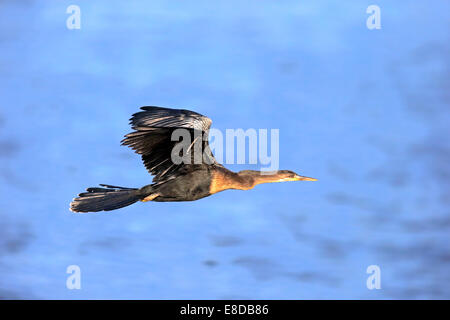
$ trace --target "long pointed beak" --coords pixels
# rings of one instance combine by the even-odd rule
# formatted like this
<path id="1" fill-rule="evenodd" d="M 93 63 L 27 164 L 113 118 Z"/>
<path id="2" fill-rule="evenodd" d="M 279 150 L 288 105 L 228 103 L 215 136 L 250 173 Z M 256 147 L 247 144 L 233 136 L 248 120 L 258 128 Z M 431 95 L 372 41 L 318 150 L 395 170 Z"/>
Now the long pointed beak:
<path id="1" fill-rule="evenodd" d="M 318 181 L 317 179 L 309 177 L 301 176 L 297 175 L 299 176 L 296 176 L 296 179 L 299 181 Z"/>

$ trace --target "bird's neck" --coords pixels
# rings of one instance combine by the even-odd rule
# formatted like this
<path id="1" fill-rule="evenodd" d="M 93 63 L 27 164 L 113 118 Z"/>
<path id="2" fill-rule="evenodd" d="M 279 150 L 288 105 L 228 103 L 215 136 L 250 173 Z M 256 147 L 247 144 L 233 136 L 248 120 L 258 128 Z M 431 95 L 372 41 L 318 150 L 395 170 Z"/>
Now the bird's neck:
<path id="1" fill-rule="evenodd" d="M 220 170 L 213 173 L 211 181 L 210 192 L 211 194 L 219 192 L 225 190 L 229 189 L 248 190 L 259 184 L 266 183 L 280 182 L 281 180 L 278 174 L 271 174 L 263 173 L 259 171 L 248 171 L 234 172 L 227 170 Z"/>
<path id="2" fill-rule="evenodd" d="M 279 182 L 283 181 L 279 174 L 275 173 L 271 173 L 258 171 L 254 171 L 246 170 L 247 171 L 242 171 L 237 173 L 239 177 L 241 177 L 243 180 L 252 181 L 252 188 L 257 185 L 265 183 L 270 183 Z"/>

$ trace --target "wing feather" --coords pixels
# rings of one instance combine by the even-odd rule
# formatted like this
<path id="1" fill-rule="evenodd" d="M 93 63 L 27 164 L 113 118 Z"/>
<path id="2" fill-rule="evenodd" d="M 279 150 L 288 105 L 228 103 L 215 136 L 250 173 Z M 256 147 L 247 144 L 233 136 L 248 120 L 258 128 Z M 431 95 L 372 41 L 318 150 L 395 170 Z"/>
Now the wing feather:
<path id="1" fill-rule="evenodd" d="M 133 114 L 132 118 L 130 119 L 130 123 L 135 130 L 147 130 L 150 128 L 182 128 L 193 129 L 203 131 L 208 131 L 212 123 L 211 119 L 193 111 L 180 109 L 171 109 L 151 106 L 141 107 L 144 111 Z"/>
<path id="2" fill-rule="evenodd" d="M 178 141 L 171 141 L 171 136 L 174 130 L 181 128 L 190 129 L 192 141 L 194 136 L 194 131 L 202 131 L 202 134 L 208 133 L 212 123 L 211 119 L 193 111 L 180 109 L 173 109 L 151 106 L 141 107 L 141 111 L 133 114 L 130 120 L 130 124 L 134 131 L 126 135 L 121 144 L 128 146 L 141 155 L 145 166 L 148 171 L 155 176 L 153 182 L 158 183 L 174 177 L 181 173 L 194 169 L 199 164 L 174 164 L 171 159 L 171 151 Z M 210 151 L 208 141 L 203 141 L 202 150 L 205 151 L 209 158 L 209 164 L 218 164 Z"/>

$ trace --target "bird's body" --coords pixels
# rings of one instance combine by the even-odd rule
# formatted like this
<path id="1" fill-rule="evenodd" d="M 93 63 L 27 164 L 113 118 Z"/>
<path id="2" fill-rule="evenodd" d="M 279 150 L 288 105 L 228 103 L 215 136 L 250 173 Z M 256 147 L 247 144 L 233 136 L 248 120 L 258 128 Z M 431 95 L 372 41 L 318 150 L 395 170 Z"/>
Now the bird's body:
<path id="1" fill-rule="evenodd" d="M 200 199 L 211 195 L 210 190 L 212 173 L 215 169 L 211 166 L 204 165 L 200 165 L 192 171 L 182 174 L 175 179 L 171 179 L 156 186 L 151 185 L 145 186 L 142 190 L 147 190 L 148 196 L 159 195 L 152 200 L 158 202 L 181 201 L 191 201 Z"/>
<path id="2" fill-rule="evenodd" d="M 72 201 L 70 209 L 75 212 L 84 212 L 107 211 L 117 209 L 139 201 L 171 202 L 176 201 L 194 201 L 228 189 L 247 190 L 261 183 L 303 180 L 310 181 L 315 181 L 316 179 L 300 176 L 291 171 L 285 170 L 277 171 L 270 174 L 248 170 L 237 172 L 232 172 L 216 162 L 210 151 L 207 138 L 212 121 L 208 118 L 192 111 L 154 107 L 142 107 L 142 112 L 135 113 L 130 120 L 132 127 L 135 131 L 125 136 L 121 144 L 129 146 L 137 153 L 141 155 L 147 170 L 154 175 L 153 183 L 139 189 L 135 188 L 126 188 L 102 184 L 102 188 L 97 187 L 89 188 Z M 173 140 L 174 130 L 183 129 L 193 142 L 181 151 L 184 161 L 180 163 L 174 160 L 174 150 L 182 146 L 179 140 Z M 199 162 L 198 153 L 193 152 L 198 144 L 202 151 Z"/>

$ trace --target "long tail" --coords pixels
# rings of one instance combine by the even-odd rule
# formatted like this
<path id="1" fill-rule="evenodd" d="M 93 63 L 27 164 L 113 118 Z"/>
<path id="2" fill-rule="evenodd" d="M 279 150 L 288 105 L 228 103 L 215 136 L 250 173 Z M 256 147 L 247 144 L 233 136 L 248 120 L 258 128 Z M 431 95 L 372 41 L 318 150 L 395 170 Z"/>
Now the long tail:
<path id="1" fill-rule="evenodd" d="M 133 188 L 126 188 L 101 184 L 104 188 L 95 187 L 89 188 L 84 193 L 80 193 L 77 198 L 74 198 L 70 205 L 70 210 L 74 212 L 89 212 L 108 211 L 118 209 L 132 204 L 142 199 L 143 196 L 139 189 Z"/>

